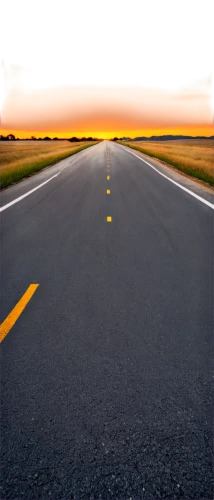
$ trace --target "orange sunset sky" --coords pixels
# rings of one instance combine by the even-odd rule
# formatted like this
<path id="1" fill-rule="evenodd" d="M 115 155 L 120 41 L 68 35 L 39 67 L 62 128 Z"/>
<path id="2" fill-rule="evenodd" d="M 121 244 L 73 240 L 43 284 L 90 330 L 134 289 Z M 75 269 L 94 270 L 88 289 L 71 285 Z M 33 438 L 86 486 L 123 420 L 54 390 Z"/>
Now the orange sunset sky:
<path id="1" fill-rule="evenodd" d="M 13 133 L 20 138 L 33 136 L 42 137 L 48 135 L 52 137 L 91 136 L 105 138 L 126 136 L 135 137 L 140 135 L 181 134 L 210 136 L 214 134 L 213 117 L 214 100 L 213 93 L 212 40 L 212 0 L 179 0 L 164 0 L 100 1 L 96 0 L 76 2 L 72 0 L 38 0 L 34 6 L 27 0 L 11 0 L 2 5 L 1 46 L 2 50 L 0 99 L 1 107 L 1 134 Z"/>

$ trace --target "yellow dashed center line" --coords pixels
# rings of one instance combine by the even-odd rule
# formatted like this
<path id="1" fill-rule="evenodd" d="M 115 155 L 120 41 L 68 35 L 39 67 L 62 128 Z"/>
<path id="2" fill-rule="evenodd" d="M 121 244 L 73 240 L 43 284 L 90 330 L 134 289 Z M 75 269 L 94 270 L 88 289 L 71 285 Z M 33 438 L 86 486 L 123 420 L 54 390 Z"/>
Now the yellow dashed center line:
<path id="1" fill-rule="evenodd" d="M 107 173 L 109 173 L 110 166 L 109 161 L 108 153 L 106 149 L 106 165 Z M 107 216 L 106 219 L 107 223 L 113 222 L 112 221 L 112 216 Z M 110 195 L 111 194 L 111 190 L 109 189 L 107 189 L 106 192 L 107 195 Z M 108 176 L 106 178 L 108 182 L 110 179 L 110 175 L 106 175 Z"/>
<path id="2" fill-rule="evenodd" d="M 4 339 L 16 322 L 28 303 L 35 292 L 39 285 L 40 284 L 31 284 L 26 291 L 14 308 L 0 326 L 0 343 Z"/>

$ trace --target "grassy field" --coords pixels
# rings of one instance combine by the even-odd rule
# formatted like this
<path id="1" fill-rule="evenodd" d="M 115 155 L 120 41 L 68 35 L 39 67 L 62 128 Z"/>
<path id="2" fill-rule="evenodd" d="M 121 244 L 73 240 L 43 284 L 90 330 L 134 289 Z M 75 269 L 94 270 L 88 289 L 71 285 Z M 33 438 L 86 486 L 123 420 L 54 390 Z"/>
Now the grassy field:
<path id="1" fill-rule="evenodd" d="M 0 189 L 4 188 L 50 165 L 73 154 L 97 143 L 93 142 L 80 142 L 73 143 L 66 141 L 0 141 Z"/>
<path id="2" fill-rule="evenodd" d="M 213 186 L 214 184 L 214 140 L 196 140 L 192 139 L 190 140 L 162 141 L 152 142 L 148 141 L 130 142 L 119 142 L 124 145 L 140 151 L 150 156 L 155 157 L 173 166 L 187 174 L 206 182 Z"/>

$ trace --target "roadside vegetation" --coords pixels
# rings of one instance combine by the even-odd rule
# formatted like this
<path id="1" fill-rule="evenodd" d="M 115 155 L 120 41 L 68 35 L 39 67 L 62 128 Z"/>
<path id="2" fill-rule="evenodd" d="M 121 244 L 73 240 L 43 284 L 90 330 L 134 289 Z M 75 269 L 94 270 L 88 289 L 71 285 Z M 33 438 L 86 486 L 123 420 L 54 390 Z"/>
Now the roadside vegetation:
<path id="1" fill-rule="evenodd" d="M 0 188 L 2 189 L 14 183 L 39 171 L 44 168 L 98 143 L 90 141 L 82 142 L 71 142 L 63 140 L 51 141 L 14 141 L 8 140 L 10 141 L 0 141 Z"/>
<path id="2" fill-rule="evenodd" d="M 157 158 L 175 167 L 185 173 L 208 183 L 212 186 L 214 186 L 214 140 L 202 139 L 197 140 L 191 139 L 192 140 L 160 141 L 153 142 L 151 141 L 135 141 L 125 142 L 117 141 L 121 144 L 124 145 L 153 157 Z"/>

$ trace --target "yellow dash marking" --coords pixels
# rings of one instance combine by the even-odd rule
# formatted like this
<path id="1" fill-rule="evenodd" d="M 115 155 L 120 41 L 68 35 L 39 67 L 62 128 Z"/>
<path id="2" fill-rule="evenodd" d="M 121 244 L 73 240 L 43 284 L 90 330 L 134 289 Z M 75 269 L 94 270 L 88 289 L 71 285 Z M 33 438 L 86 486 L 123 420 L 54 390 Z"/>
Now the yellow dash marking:
<path id="1" fill-rule="evenodd" d="M 9 332 L 16 322 L 26 306 L 35 292 L 39 284 L 31 284 L 26 291 L 14 308 L 0 326 L 0 342 L 3 342 L 2 341 Z"/>
<path id="2" fill-rule="evenodd" d="M 110 180 L 110 176 L 107 176 L 107 180 Z"/>
<path id="3" fill-rule="evenodd" d="M 111 216 L 107 216 L 107 222 L 112 222 L 112 217 Z"/>
<path id="4" fill-rule="evenodd" d="M 110 190 L 106 190 L 106 192 L 109 196 L 110 194 Z"/>

